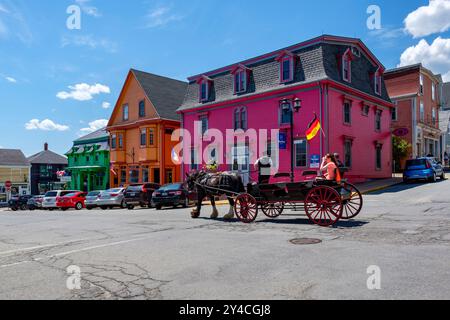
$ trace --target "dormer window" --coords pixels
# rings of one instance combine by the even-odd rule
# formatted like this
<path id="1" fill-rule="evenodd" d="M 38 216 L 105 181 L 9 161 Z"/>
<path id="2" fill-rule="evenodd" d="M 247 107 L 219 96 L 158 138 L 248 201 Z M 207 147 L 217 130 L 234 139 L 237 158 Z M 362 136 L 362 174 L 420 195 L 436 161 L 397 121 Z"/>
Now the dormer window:
<path id="1" fill-rule="evenodd" d="M 353 55 L 351 50 L 349 48 L 344 54 L 342 57 L 342 76 L 343 80 L 347 82 L 351 82 L 351 71 Z"/>
<path id="2" fill-rule="evenodd" d="M 294 77 L 294 55 L 289 52 L 285 52 L 278 56 L 276 60 L 280 61 L 280 82 L 283 83 L 289 82 L 293 81 Z"/>
<path id="3" fill-rule="evenodd" d="M 377 95 L 381 95 L 382 81 L 382 72 L 380 69 L 375 73 L 374 78 L 374 90 Z"/>
<path id="4" fill-rule="evenodd" d="M 239 65 L 232 70 L 231 73 L 233 76 L 233 82 L 234 94 L 243 93 L 245 93 L 247 90 L 248 79 L 249 75 L 250 69 L 249 69 L 243 65 Z"/>
<path id="5" fill-rule="evenodd" d="M 212 81 L 208 78 L 206 77 L 202 77 L 199 81 L 198 79 L 199 89 L 199 101 L 202 102 L 206 102 L 209 100 L 211 84 Z"/>

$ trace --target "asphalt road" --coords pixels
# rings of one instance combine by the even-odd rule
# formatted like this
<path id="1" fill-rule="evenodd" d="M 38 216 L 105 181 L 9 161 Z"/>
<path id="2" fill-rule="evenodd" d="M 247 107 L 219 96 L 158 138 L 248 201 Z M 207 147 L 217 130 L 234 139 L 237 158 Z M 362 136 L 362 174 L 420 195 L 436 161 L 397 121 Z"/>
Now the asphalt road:
<path id="1" fill-rule="evenodd" d="M 208 219 L 211 209 L 206 206 L 201 219 L 192 220 L 187 209 L 157 211 L 146 209 L 131 211 L 126 210 L 66 212 L 20 212 L 0 211 L 0 299 L 346 299 L 450 299 L 450 180 L 433 184 L 414 184 L 397 186 L 365 197 L 365 206 L 360 216 L 353 221 L 341 222 L 334 228 L 323 228 L 310 224 L 306 218 L 292 211 L 274 221 L 259 217 L 256 223 L 250 225 Z M 289 240 L 300 237 L 320 239 L 323 243 L 312 245 L 292 245 Z M 367 282 L 375 277 L 367 271 L 376 272 L 375 289 L 369 290 Z M 228 211 L 228 207 L 220 207 L 221 216 Z M 77 290 L 77 279 L 81 279 L 81 289 Z"/>

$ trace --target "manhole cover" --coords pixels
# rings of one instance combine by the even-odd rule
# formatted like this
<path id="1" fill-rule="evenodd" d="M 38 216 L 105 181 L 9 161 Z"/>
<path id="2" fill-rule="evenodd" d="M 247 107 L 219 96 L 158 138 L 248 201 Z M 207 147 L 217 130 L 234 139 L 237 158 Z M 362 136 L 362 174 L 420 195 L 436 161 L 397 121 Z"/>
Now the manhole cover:
<path id="1" fill-rule="evenodd" d="M 295 245 L 307 245 L 318 244 L 322 243 L 322 240 L 318 239 L 306 238 L 299 238 L 297 239 L 293 239 L 289 241 L 291 243 Z"/>

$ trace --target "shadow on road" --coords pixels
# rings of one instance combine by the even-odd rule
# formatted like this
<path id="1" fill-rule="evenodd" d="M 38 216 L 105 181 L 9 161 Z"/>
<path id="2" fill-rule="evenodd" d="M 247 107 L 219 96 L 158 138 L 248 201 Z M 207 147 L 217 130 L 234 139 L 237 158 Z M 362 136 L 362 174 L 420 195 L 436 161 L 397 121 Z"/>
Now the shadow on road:
<path id="1" fill-rule="evenodd" d="M 415 182 L 403 183 L 390 187 L 386 189 L 368 193 L 370 195 L 380 195 L 390 193 L 395 193 L 404 191 L 422 186 L 430 183 L 426 182 L 422 182 L 418 181 L 419 182 Z M 445 180 L 439 180 L 435 183 L 431 183 L 434 184 L 439 184 L 445 182 Z"/>

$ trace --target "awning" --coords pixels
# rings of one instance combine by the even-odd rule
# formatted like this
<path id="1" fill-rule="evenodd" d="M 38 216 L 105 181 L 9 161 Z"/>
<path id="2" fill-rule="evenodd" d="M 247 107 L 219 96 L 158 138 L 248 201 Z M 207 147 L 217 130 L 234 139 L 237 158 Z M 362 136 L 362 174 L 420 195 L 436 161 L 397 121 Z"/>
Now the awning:
<path id="1" fill-rule="evenodd" d="M 107 168 L 106 167 L 98 166 L 78 166 L 74 167 L 70 167 L 65 170 L 75 171 L 73 170 L 84 171 L 98 171 L 107 170 Z"/>

